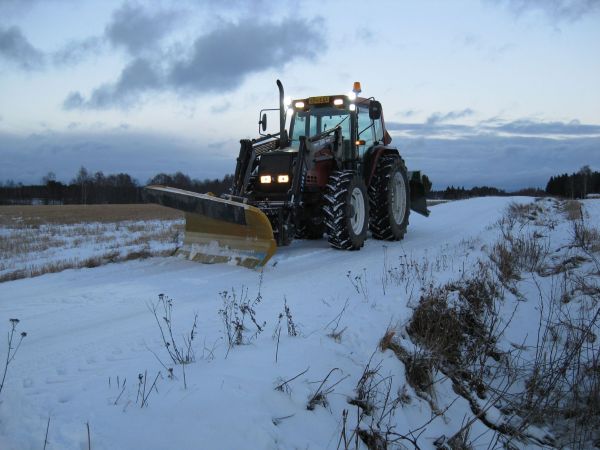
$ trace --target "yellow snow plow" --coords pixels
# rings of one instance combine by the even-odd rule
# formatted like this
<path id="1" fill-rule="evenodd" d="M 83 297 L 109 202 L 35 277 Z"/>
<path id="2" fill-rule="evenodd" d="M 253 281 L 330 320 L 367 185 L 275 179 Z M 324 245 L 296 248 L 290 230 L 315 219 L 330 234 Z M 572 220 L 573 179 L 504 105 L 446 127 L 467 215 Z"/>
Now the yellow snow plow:
<path id="1" fill-rule="evenodd" d="M 272 257 L 276 250 L 276 243 L 269 220 L 260 209 L 244 203 L 223 199 L 206 194 L 202 194 L 164 186 L 153 185 L 145 188 L 148 200 L 162 205 L 184 211 L 186 220 L 183 246 L 177 250 L 177 255 L 195 261 L 205 263 L 232 263 L 250 268 L 262 266 Z"/>

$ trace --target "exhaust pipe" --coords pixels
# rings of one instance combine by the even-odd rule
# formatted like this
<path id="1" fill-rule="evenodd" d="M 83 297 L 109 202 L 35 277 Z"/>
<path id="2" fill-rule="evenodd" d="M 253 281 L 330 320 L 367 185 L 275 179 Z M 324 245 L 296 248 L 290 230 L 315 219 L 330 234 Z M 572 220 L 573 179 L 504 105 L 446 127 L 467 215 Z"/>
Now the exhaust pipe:
<path id="1" fill-rule="evenodd" d="M 279 90 L 279 105 L 280 127 L 280 149 L 285 149 L 288 145 L 288 137 L 285 128 L 285 120 L 286 120 L 284 100 L 284 89 L 282 84 L 279 78 L 276 82 Z"/>

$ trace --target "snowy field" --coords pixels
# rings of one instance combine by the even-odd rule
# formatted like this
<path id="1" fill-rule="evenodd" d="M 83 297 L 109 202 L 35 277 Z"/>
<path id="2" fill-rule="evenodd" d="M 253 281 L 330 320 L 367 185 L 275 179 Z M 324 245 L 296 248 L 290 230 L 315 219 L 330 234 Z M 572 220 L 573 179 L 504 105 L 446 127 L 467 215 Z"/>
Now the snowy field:
<path id="1" fill-rule="evenodd" d="M 0 282 L 62 271 L 69 268 L 96 267 L 107 263 L 153 256 L 165 256 L 173 253 L 182 237 L 184 220 L 178 214 L 168 213 L 153 205 L 95 205 L 89 206 L 70 205 L 66 206 L 0 206 Z"/>
<path id="2" fill-rule="evenodd" d="M 279 449 L 456 448 L 461 439 L 473 448 L 549 448 L 567 440 L 574 449 L 582 442 L 569 441 L 571 422 L 524 414 L 520 403 L 527 392 L 534 410 L 542 401 L 526 374 L 531 361 L 539 362 L 541 350 L 569 338 L 556 326 L 554 339 L 539 335 L 552 318 L 569 318 L 583 330 L 586 345 L 579 345 L 579 357 L 597 369 L 597 322 L 600 237 L 595 228 L 600 221 L 600 201 L 583 201 L 583 216 L 552 199 L 482 198 L 436 205 L 429 219 L 413 214 L 408 233 L 402 242 L 368 241 L 359 253 L 330 250 L 326 241 L 299 241 L 279 250 L 262 272 L 226 265 L 203 265 L 171 257 L 156 257 L 78 268 L 0 283 L 0 331 L 6 333 L 15 325 L 14 348 L 22 331 L 27 333 L 10 364 L 0 396 L 0 449 Z M 481 320 L 494 332 L 490 350 L 469 361 L 469 367 L 480 369 L 482 384 L 462 382 L 450 356 L 442 360 L 445 349 L 434 350 L 411 320 L 420 306 L 442 292 L 448 309 L 461 302 L 461 288 L 437 288 L 475 278 L 486 272 L 494 284 L 493 302 Z M 65 228 L 64 245 L 38 252 L 33 260 L 16 253 L 2 260 L 2 271 L 19 269 L 50 258 L 86 258 L 97 250 L 94 243 L 74 245 L 79 230 Z M 106 230 L 120 243 L 130 239 L 126 228 Z M 567 271 L 583 279 L 578 287 L 566 284 Z M 599 406 L 586 397 L 587 416 L 597 414 Z M 428 361 L 421 378 L 415 376 L 418 361 Z M 506 260 L 517 254 L 525 256 L 507 267 Z M 554 385 L 569 386 L 566 373 Z M 5 359 L 7 347 L 0 344 L 0 361 Z M 539 246 L 522 252 L 522 247 L 534 242 Z M 504 436 L 496 430 L 510 430 L 511 436 Z"/>

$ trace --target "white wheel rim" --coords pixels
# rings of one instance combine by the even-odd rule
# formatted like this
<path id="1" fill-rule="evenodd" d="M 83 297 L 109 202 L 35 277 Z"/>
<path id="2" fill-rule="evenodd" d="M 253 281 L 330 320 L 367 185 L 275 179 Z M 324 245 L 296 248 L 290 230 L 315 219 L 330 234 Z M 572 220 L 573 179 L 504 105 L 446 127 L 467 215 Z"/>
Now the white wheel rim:
<path id="1" fill-rule="evenodd" d="M 392 181 L 392 211 L 394 220 L 397 224 L 401 224 L 404 218 L 406 210 L 406 188 L 404 178 L 401 173 L 397 171 L 394 174 Z"/>
<path id="2" fill-rule="evenodd" d="M 360 188 L 355 187 L 351 193 L 351 197 L 352 215 L 350 219 L 350 223 L 353 231 L 356 235 L 360 235 L 363 230 L 365 217 L 365 203 L 363 194 Z"/>

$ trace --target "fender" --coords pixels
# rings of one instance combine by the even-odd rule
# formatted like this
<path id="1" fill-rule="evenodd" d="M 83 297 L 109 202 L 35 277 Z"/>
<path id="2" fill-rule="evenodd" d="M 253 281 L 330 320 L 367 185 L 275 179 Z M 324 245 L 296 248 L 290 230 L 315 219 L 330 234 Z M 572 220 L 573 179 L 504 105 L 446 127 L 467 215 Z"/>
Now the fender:
<path id="1" fill-rule="evenodd" d="M 364 169 L 364 177 L 366 186 L 369 187 L 371 183 L 373 176 L 379 160 L 383 155 L 393 155 L 398 156 L 402 161 L 402 159 L 397 148 L 389 146 L 383 145 L 377 145 L 367 151 L 364 157 L 365 164 Z"/>

